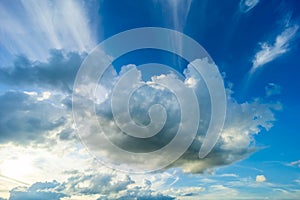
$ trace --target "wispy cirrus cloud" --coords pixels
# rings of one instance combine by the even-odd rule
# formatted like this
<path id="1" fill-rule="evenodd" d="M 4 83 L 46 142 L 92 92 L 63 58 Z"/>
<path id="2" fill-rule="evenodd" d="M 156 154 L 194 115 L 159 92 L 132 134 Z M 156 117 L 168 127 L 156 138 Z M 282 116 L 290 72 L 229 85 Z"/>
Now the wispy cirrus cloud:
<path id="1" fill-rule="evenodd" d="M 269 97 L 276 95 L 277 95 L 281 94 L 282 90 L 282 87 L 281 86 L 274 83 L 269 83 L 265 88 L 266 96 Z"/>
<path id="2" fill-rule="evenodd" d="M 72 51 L 88 51 L 96 45 L 95 33 L 92 32 L 93 28 L 88 17 L 94 11 L 90 11 L 88 5 L 83 1 L 33 1 L 16 1 L 9 4 L 6 2 L 0 2 L 0 41 L 3 51 L 11 55 L 23 54 L 34 60 L 44 60 L 48 57 L 49 49 L 64 49 Z"/>
<path id="3" fill-rule="evenodd" d="M 290 26 L 286 26 L 284 30 L 278 35 L 276 37 L 275 41 L 272 45 L 268 42 L 264 42 L 260 44 L 260 48 L 261 48 L 255 55 L 252 61 L 252 72 L 253 72 L 258 68 L 276 59 L 277 58 L 290 50 L 290 44 L 297 32 L 299 27 L 296 23 L 295 25 Z"/>
<path id="4" fill-rule="evenodd" d="M 241 0 L 240 3 L 239 8 L 240 6 L 240 11 L 244 13 L 248 12 L 249 11 L 255 7 L 260 1 L 261 0 Z"/>
<path id="5" fill-rule="evenodd" d="M 172 10 L 173 19 L 174 27 L 174 28 L 179 30 L 182 31 L 186 23 L 187 17 L 189 13 L 191 7 L 192 1 L 193 0 L 181 1 L 175 1 L 169 0 L 167 1 L 170 6 Z"/>
<path id="6" fill-rule="evenodd" d="M 290 162 L 289 165 L 291 166 L 295 166 L 300 168 L 300 160 L 298 160 L 296 161 Z"/>

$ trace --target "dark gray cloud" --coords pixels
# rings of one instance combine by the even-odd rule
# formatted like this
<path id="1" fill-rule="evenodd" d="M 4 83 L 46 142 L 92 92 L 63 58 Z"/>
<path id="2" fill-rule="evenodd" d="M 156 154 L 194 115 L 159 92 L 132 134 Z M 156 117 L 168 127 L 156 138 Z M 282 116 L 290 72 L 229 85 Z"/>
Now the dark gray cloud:
<path id="1" fill-rule="evenodd" d="M 62 50 L 51 50 L 49 59 L 45 62 L 31 61 L 24 56 L 20 56 L 15 60 L 14 65 L 9 67 L 0 66 L 0 88 L 6 92 L 0 93 L 0 143 L 11 142 L 26 144 L 33 142 L 45 142 L 45 137 L 49 132 L 66 124 L 67 120 L 67 110 L 71 111 L 71 97 L 70 93 L 72 90 L 74 79 L 84 56 L 74 52 L 70 52 L 66 53 Z M 59 129 L 57 135 L 59 139 L 64 140 L 75 139 L 74 133 L 70 127 L 66 127 L 63 129 Z M 46 94 L 46 97 L 42 96 Z"/>
<path id="2" fill-rule="evenodd" d="M 73 129 L 69 128 L 65 128 L 67 129 L 64 129 L 58 133 L 58 136 L 60 140 L 71 140 L 77 138 L 75 133 Z"/>
<path id="3" fill-rule="evenodd" d="M 47 62 L 32 61 L 24 56 L 19 56 L 15 61 L 13 67 L 8 67 L 2 66 L 0 69 L 0 83 L 7 85 L 11 87 L 14 86 L 20 88 L 47 88 L 57 90 L 61 90 L 71 92 L 76 74 L 83 60 L 84 56 L 74 52 L 65 53 L 61 50 L 53 50 L 50 52 L 50 56 Z"/>
<path id="4" fill-rule="evenodd" d="M 11 142 L 26 144 L 32 142 L 43 142 L 45 137 L 48 133 L 48 132 L 65 124 L 66 120 L 63 114 L 62 109 L 56 107 L 52 104 L 46 101 L 40 101 L 35 97 L 31 95 L 27 94 L 23 92 L 14 91 L 10 91 L 0 95 L 0 143 Z"/>

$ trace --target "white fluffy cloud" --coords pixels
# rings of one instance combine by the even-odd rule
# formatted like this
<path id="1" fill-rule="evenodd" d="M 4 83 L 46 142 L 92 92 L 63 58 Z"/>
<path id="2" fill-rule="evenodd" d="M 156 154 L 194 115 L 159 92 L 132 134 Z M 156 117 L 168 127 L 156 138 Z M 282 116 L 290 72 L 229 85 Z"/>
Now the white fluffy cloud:
<path id="1" fill-rule="evenodd" d="M 256 182 L 261 183 L 261 182 L 265 182 L 266 181 L 266 177 L 263 175 L 257 175 L 256 178 Z"/>

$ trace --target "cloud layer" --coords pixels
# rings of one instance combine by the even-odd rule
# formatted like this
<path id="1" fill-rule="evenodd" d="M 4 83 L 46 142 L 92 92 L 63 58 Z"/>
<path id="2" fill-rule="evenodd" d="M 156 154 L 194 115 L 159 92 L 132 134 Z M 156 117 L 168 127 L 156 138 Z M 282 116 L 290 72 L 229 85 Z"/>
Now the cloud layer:
<path id="1" fill-rule="evenodd" d="M 55 149 L 56 144 L 65 148 L 58 151 L 65 152 L 67 148 L 73 145 L 76 133 L 71 124 L 71 99 L 70 95 L 73 76 L 82 61 L 82 56 L 75 53 L 65 54 L 60 51 L 55 51 L 47 63 L 36 63 L 24 58 L 15 63 L 15 67 L 11 69 L 7 68 L 1 68 L 1 85 L 16 85 L 19 90 L 2 93 L 0 97 L 1 113 L 1 130 L 0 140 L 3 144 L 10 143 L 25 145 L 41 145 L 45 148 Z M 260 132 L 263 128 L 269 130 L 275 120 L 274 111 L 280 109 L 280 103 L 269 103 L 259 98 L 240 104 L 231 97 L 232 90 L 227 89 L 227 100 L 228 112 L 224 130 L 217 144 L 211 153 L 205 159 L 199 159 L 198 153 L 202 143 L 204 134 L 207 129 L 210 117 L 210 102 L 207 89 L 203 81 L 190 65 L 185 72 L 186 79 L 183 83 L 188 87 L 195 89 L 198 99 L 202 118 L 200 123 L 198 135 L 186 153 L 168 168 L 178 168 L 187 173 L 202 173 L 218 166 L 227 165 L 244 158 L 256 150 L 254 136 Z M 162 88 L 153 86 L 148 82 L 149 86 L 138 90 L 132 97 L 130 107 L 132 117 L 137 123 L 144 124 L 149 122 L 148 110 L 150 106 L 156 103 L 163 104 L 166 108 L 168 115 L 167 121 L 162 131 L 156 136 L 148 140 L 134 139 L 125 135 L 118 128 L 114 122 L 110 105 L 112 88 L 128 67 L 127 65 L 119 75 L 114 70 L 108 71 L 104 78 L 100 82 L 97 101 L 91 101 L 96 104 L 98 120 L 103 125 L 105 133 L 110 139 L 116 145 L 128 151 L 141 152 L 149 152 L 163 147 L 174 137 L 180 120 L 179 104 L 172 92 Z M 103 145 L 99 150 L 99 141 L 95 142 L 95 148 L 120 161 L 128 162 L 122 155 L 112 151 L 107 151 Z M 158 165 L 161 160 L 152 160 L 152 163 L 140 163 L 144 165 Z M 168 74 L 159 78 L 177 79 L 176 75 Z M 15 196 L 25 194 L 16 189 Z M 77 176 L 78 184 L 83 177 Z M 33 193 L 28 188 L 26 193 Z M 131 64 L 130 68 L 137 68 Z M 57 162 L 57 158 L 51 157 L 53 159 Z M 29 75 L 22 77 L 24 73 Z M 53 70 L 50 66 L 55 66 Z M 32 91 L 32 87 L 37 89 Z"/>
<path id="2" fill-rule="evenodd" d="M 70 176 L 67 181 L 63 182 L 52 181 L 42 182 L 37 182 L 28 187 L 19 187 L 13 188 L 10 192 L 9 200 L 25 200 L 51 199 L 55 200 L 80 198 L 105 200 L 112 199 L 124 200 L 131 199 L 157 199 L 170 200 L 175 198 L 153 190 L 151 181 L 142 178 L 142 183 L 137 183 L 127 175 L 118 175 L 111 173 L 107 173 L 92 171 L 87 171 L 83 173 L 75 171 L 70 173 Z"/>

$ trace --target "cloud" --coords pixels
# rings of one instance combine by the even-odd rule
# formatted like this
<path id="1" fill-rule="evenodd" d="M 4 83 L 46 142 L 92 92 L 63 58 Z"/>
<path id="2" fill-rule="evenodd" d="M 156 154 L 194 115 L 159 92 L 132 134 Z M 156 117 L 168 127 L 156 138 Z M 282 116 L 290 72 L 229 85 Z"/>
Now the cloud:
<path id="1" fill-rule="evenodd" d="M 175 199 L 172 193 L 157 192 L 153 185 L 149 184 L 143 186 L 130 176 L 117 177 L 110 173 L 90 173 L 75 172 L 67 180 L 63 180 L 67 175 L 61 175 L 61 169 L 79 169 L 88 167 L 87 160 L 92 158 L 88 153 L 82 153 L 85 149 L 77 143 L 72 143 L 76 135 L 70 123 L 71 103 L 70 94 L 74 78 L 83 57 L 77 53 L 65 53 L 61 51 L 53 51 L 50 59 L 46 62 L 32 62 L 24 57 L 15 63 L 14 68 L 1 69 L 0 76 L 1 85 L 18 89 L 0 94 L 0 142 L 7 151 L 1 151 L 0 157 L 6 160 L 17 159 L 26 153 L 35 156 L 30 159 L 35 165 L 34 175 L 30 174 L 31 180 L 37 181 L 40 175 L 44 181 L 55 176 L 60 177 L 59 183 L 56 187 L 48 189 L 22 188 L 11 190 L 11 197 L 20 199 L 44 197 L 59 198 L 66 194 L 73 196 L 91 196 L 102 199 L 106 196 L 111 199 L 130 199 L 138 197 L 142 199 Z M 213 151 L 204 159 L 199 159 L 198 154 L 210 117 L 210 102 L 205 84 L 199 75 L 193 69 L 191 64 L 185 72 L 186 80 L 182 82 L 188 87 L 197 90 L 197 95 L 201 109 L 201 121 L 198 136 L 185 154 L 168 168 L 178 168 L 187 173 L 201 173 L 219 166 L 227 165 L 244 158 L 256 150 L 254 144 L 254 136 L 264 129 L 270 130 L 275 120 L 274 111 L 280 108 L 280 103 L 270 103 L 258 98 L 248 102 L 239 103 L 230 95 L 232 91 L 228 90 L 228 98 L 227 102 L 228 110 L 224 131 Z M 132 95 L 130 110 L 133 118 L 138 123 L 145 124 L 149 121 L 148 110 L 151 105 L 159 103 L 164 105 L 169 116 L 162 132 L 155 137 L 145 141 L 131 138 L 120 132 L 114 121 L 110 105 L 112 87 L 128 69 L 124 67 L 119 75 L 113 70 L 107 71 L 96 100 L 91 98 L 90 102 L 95 105 L 99 122 L 103 123 L 105 132 L 112 142 L 129 151 L 140 152 L 148 152 L 163 147 L 171 140 L 176 132 L 180 119 L 179 104 L 172 92 L 162 88 L 151 86 L 151 81 L 158 78 L 168 81 L 174 81 L 177 77 L 172 74 L 156 77 L 147 82 L 148 87 L 142 88 Z M 111 157 L 125 163 L 129 161 L 121 154 L 105 149 L 100 140 L 94 140 L 95 147 L 99 149 Z M 13 151 L 13 147 L 3 145 L 8 143 L 16 143 L 21 146 L 26 145 L 29 149 L 33 143 L 35 148 L 28 151 L 21 149 Z M 193 196 L 205 189 L 200 187 L 186 190 L 183 194 L 187 196 Z M 161 160 L 151 160 L 141 165 L 158 165 Z M 21 155 L 13 153 L 15 158 L 6 156 L 8 150 L 11 156 L 12 152 L 22 152 Z M 36 144 L 42 144 L 45 146 L 37 148 Z M 86 85 L 85 91 L 93 86 Z M 53 174 L 56 169 L 60 175 Z M 88 112 L 84 109 L 83 116 Z M 132 65 L 128 67 L 134 68 L 137 66 Z M 125 86 L 131 88 L 130 84 Z M 86 131 L 91 132 L 96 129 Z"/>
<path id="2" fill-rule="evenodd" d="M 197 196 L 201 196 L 206 189 L 203 187 L 180 187 L 178 188 L 172 188 L 168 190 L 162 191 L 166 194 L 177 197 L 188 197 Z"/>
<path id="3" fill-rule="evenodd" d="M 260 98 L 255 99 L 249 102 L 239 103 L 229 94 L 233 93 L 228 89 L 227 109 L 227 113 L 225 125 L 221 136 L 218 142 L 210 154 L 205 159 L 199 159 L 198 154 L 201 145 L 210 120 L 210 102 L 205 84 L 199 75 L 193 69 L 192 65 L 189 65 L 185 73 L 187 86 L 196 89 L 197 97 L 202 100 L 198 102 L 201 112 L 201 121 L 196 139 L 187 151 L 178 160 L 168 167 L 172 168 L 177 167 L 188 173 L 202 173 L 215 167 L 229 164 L 245 158 L 256 150 L 254 136 L 264 129 L 268 130 L 273 126 L 273 122 L 276 120 L 274 112 L 281 109 L 281 103 L 269 103 Z M 145 124 L 149 123 L 149 117 L 147 113 L 151 105 L 158 104 L 164 105 L 168 117 L 165 125 L 161 132 L 149 139 L 145 140 L 133 138 L 127 135 L 122 133 L 115 122 L 113 116 L 111 108 L 111 94 L 113 86 L 118 81 L 125 71 L 121 71 L 120 75 L 110 72 L 105 79 L 110 81 L 105 88 L 100 90 L 106 92 L 99 97 L 101 100 L 96 106 L 96 110 L 98 119 L 96 123 L 100 123 L 103 132 L 89 138 L 97 129 L 93 121 L 88 125 L 87 120 L 81 121 L 77 121 L 77 126 L 85 128 L 82 137 L 84 142 L 97 157 L 105 163 L 116 162 L 120 164 L 130 164 L 134 163 L 135 167 L 145 169 L 150 166 L 159 166 L 162 161 L 157 158 L 153 158 L 151 163 L 147 162 L 143 159 L 139 160 L 135 157 L 129 157 L 109 147 L 99 138 L 102 134 L 109 138 L 112 143 L 124 150 L 131 152 L 137 152 L 144 153 L 154 151 L 163 147 L 173 138 L 177 130 L 180 118 L 180 108 L 175 96 L 166 89 L 159 87 L 153 87 L 151 81 L 145 82 L 146 86 L 136 91 L 132 94 L 129 107 L 132 119 L 140 124 Z M 171 83 L 177 77 L 172 74 L 152 78 L 152 81 L 158 78 L 163 79 L 167 82 Z M 85 109 L 78 107 L 78 113 L 82 114 L 82 119 L 85 119 L 91 114 Z M 122 86 L 130 91 L 132 86 L 126 81 Z M 86 98 L 87 102 L 81 105 L 88 105 L 95 100 Z M 122 105 L 124 102 L 123 98 L 116 102 Z M 144 82 L 140 78 L 141 76 L 137 75 L 138 82 Z M 86 88 L 82 88 L 82 91 L 93 91 L 90 89 Z M 126 66 L 135 69 L 134 65 Z M 169 159 L 166 153 L 163 158 Z M 193 84 L 190 84 L 190 79 L 193 79 Z M 203 62 L 196 62 L 193 64 L 198 64 Z M 79 101 L 74 103 L 79 103 L 81 99 Z"/>
<path id="4" fill-rule="evenodd" d="M 56 180 L 62 184 L 71 176 L 84 176 L 90 174 L 91 168 L 95 169 L 94 174 L 97 174 L 97 171 L 101 172 L 102 176 L 106 174 L 109 176 L 112 171 L 93 161 L 93 159 L 83 146 L 81 146 L 79 142 L 75 140 L 71 141 L 61 141 L 57 139 L 53 141 L 55 134 L 44 138 L 45 142 L 41 144 L 25 145 L 21 142 L 17 144 L 0 144 L 1 151 L 0 152 L 0 173 L 6 177 L 4 180 L 0 176 L 0 196 L 5 197 L 10 190 L 18 185 L 23 186 L 31 185 L 36 182 L 44 182 L 52 180 Z M 95 179 L 100 179 L 100 175 L 94 175 Z M 6 186 L 1 192 L 1 184 Z M 74 182 L 80 178 L 74 178 Z"/>
<path id="5" fill-rule="evenodd" d="M 294 161 L 289 164 L 291 166 L 295 166 L 300 168 L 300 160 L 296 160 L 298 161 Z"/>
<path id="6" fill-rule="evenodd" d="M 167 2 L 169 5 L 171 9 L 173 17 L 172 15 L 172 17 L 175 29 L 181 31 L 183 30 L 186 24 L 186 21 L 189 14 L 192 2 L 192 0 L 181 1 L 177 1 L 167 0 Z"/>
<path id="7" fill-rule="evenodd" d="M 87 16 L 91 13 L 97 12 L 97 6 L 91 7 L 83 1 L 74 1 L 74 0 L 63 2 L 58 0 L 52 1 L 47 0 L 38 2 L 30 0 L 28 1 L 19 1 L 13 2 L 9 5 L 4 2 L 0 3 L 0 24 L 0 41 L 4 49 L 13 55 L 17 55 L 22 54 L 34 60 L 44 60 L 48 58 L 48 49 L 65 49 L 69 51 L 78 51 L 82 52 L 91 50 L 96 45 L 96 41 L 93 28 Z M 72 10 L 72 14 L 70 14 L 70 10 Z"/>
<path id="8" fill-rule="evenodd" d="M 237 197 L 238 197 L 239 193 L 237 189 L 226 186 L 222 184 L 216 184 L 214 185 L 210 185 L 207 190 L 207 193 L 202 195 L 199 195 L 199 198 L 208 199 L 233 199 Z"/>
<path id="9" fill-rule="evenodd" d="M 269 42 L 264 42 L 260 44 L 261 50 L 258 51 L 255 55 L 252 61 L 253 65 L 252 67 L 252 71 L 253 71 L 262 66 L 274 60 L 290 50 L 289 46 L 292 40 L 295 36 L 298 30 L 299 26 L 298 25 L 295 25 L 291 26 L 286 26 L 283 32 L 280 33 L 276 38 L 274 43 L 273 44 L 267 43 Z"/>
<path id="10" fill-rule="evenodd" d="M 78 196 L 78 199 L 95 199 L 97 198 L 102 200 L 115 199 L 123 200 L 136 199 L 159 199 L 170 200 L 175 198 L 169 195 L 165 195 L 152 189 L 152 183 L 148 180 L 144 179 L 144 184 L 137 183 L 130 178 L 130 176 L 123 174 L 119 174 L 107 172 L 100 172 L 94 169 L 85 171 L 84 173 L 76 171 L 70 173 L 70 177 L 66 181 L 62 182 L 53 181 L 49 182 L 37 182 L 28 187 L 17 187 L 11 190 L 9 199 L 16 200 L 20 199 L 24 200 L 45 199 L 73 199 Z"/>
<path id="11" fill-rule="evenodd" d="M 11 142 L 21 144 L 25 144 L 46 142 L 52 144 L 56 139 L 67 142 L 77 137 L 71 124 L 71 98 L 69 94 L 72 90 L 73 80 L 83 57 L 77 53 L 65 53 L 61 51 L 52 51 L 52 55 L 48 62 L 32 62 L 23 57 L 16 61 L 14 68 L 2 68 L 0 72 L 0 82 L 6 86 L 15 87 L 19 90 L 35 87 L 37 90 L 7 92 L 0 95 L 0 118 L 1 130 L 0 142 L 5 143 Z M 200 173 L 218 166 L 227 165 L 244 158 L 255 151 L 254 142 L 254 136 L 264 129 L 269 130 L 275 120 L 274 111 L 280 109 L 280 103 L 269 103 L 259 98 L 241 104 L 237 102 L 230 96 L 231 92 L 229 89 L 227 102 L 228 112 L 223 132 L 217 144 L 211 153 L 204 159 L 199 159 L 198 153 L 202 143 L 204 134 L 210 121 L 210 102 L 205 84 L 190 64 L 185 72 L 186 80 L 182 82 L 188 87 L 195 89 L 199 101 L 201 120 L 197 137 L 186 153 L 178 160 L 169 167 L 177 167 L 188 173 Z M 154 137 L 146 140 L 132 138 L 127 136 L 120 131 L 114 121 L 110 104 L 112 88 L 124 73 L 135 66 L 131 65 L 122 69 L 119 75 L 112 69 L 107 71 L 103 78 L 101 84 L 97 91 L 97 99 L 89 99 L 90 103 L 96 103 L 96 112 L 105 134 L 116 145 L 128 151 L 139 152 L 147 152 L 159 149 L 170 142 L 177 131 L 180 118 L 180 108 L 177 100 L 172 92 L 152 85 L 151 81 L 145 82 L 148 86 L 142 88 L 133 94 L 130 104 L 130 108 L 133 120 L 141 124 L 146 124 L 150 121 L 147 113 L 150 106 L 157 103 L 164 105 L 168 115 L 166 123 L 161 132 Z M 102 145 L 100 150 L 98 140 L 94 138 L 91 142 L 93 148 L 101 151 L 106 155 L 110 155 L 111 159 L 126 163 L 131 160 L 123 155 L 114 152 Z M 156 79 L 163 79 L 171 82 L 178 79 L 173 73 L 158 77 L 153 77 L 152 81 Z M 159 165 L 162 160 L 154 160 L 150 163 L 140 163 L 142 167 L 146 165 Z M 90 85 L 86 84 L 82 91 L 89 91 Z M 86 133 L 92 133 L 95 129 L 87 129 Z M 87 114 L 87 110 L 82 110 L 82 117 Z M 129 88 L 133 86 L 124 85 Z"/>
<path id="12" fill-rule="evenodd" d="M 31 95 L 25 92 L 11 91 L 0 95 L 0 143 L 4 143 L 13 142 L 21 144 L 27 144 L 33 142 L 42 143 L 49 132 L 60 127 L 64 125 L 67 121 L 64 115 L 63 108 L 59 108 L 45 100 L 41 101 L 38 96 Z"/>
<path id="13" fill-rule="evenodd" d="M 60 192 L 55 191 L 54 189 L 59 186 L 59 183 L 55 181 L 52 182 L 43 182 L 45 183 L 38 182 L 34 184 L 28 188 L 24 187 L 19 187 L 15 188 L 10 191 L 10 196 L 9 200 L 33 200 L 48 199 L 59 200 L 64 197 L 69 196 L 65 194 Z"/>
<path id="14" fill-rule="evenodd" d="M 131 194 L 125 195 L 117 199 L 120 200 L 128 200 L 132 199 L 145 200 L 150 200 L 148 199 L 155 200 L 173 200 L 176 198 L 167 195 L 159 194 L 140 195 L 138 193 L 140 192 L 137 190 L 135 190 L 133 194 Z M 134 191 L 129 190 L 130 193 L 131 191 L 131 193 Z"/>
<path id="15" fill-rule="evenodd" d="M 7 86 L 25 90 L 28 89 L 46 89 L 59 90 L 68 92 L 72 92 L 73 83 L 77 72 L 85 56 L 75 52 L 66 53 L 62 50 L 50 50 L 50 56 L 46 62 L 31 61 L 27 57 L 19 56 L 15 61 L 13 67 L 0 67 L 0 83 Z"/>
<path id="16" fill-rule="evenodd" d="M 134 183 L 130 177 L 125 175 L 126 176 L 118 176 L 108 173 L 97 173 L 81 174 L 79 173 L 69 178 L 68 181 L 62 184 L 61 187 L 65 188 L 68 192 L 73 194 L 77 193 L 87 195 L 100 194 L 104 195 L 105 194 L 114 194 L 124 190 L 127 189 L 127 186 Z"/>
<path id="17" fill-rule="evenodd" d="M 282 88 L 282 87 L 273 83 L 269 83 L 265 88 L 267 98 L 268 97 L 269 97 L 281 94 Z"/>
<path id="18" fill-rule="evenodd" d="M 223 177 L 229 177 L 238 178 L 238 175 L 236 174 L 222 174 L 218 176 Z"/>
<path id="19" fill-rule="evenodd" d="M 266 181 L 266 177 L 263 175 L 257 175 L 256 178 L 256 182 L 261 183 Z"/>
<path id="20" fill-rule="evenodd" d="M 260 1 L 261 0 L 241 0 L 239 6 L 241 12 L 246 13 L 253 9 Z"/>

